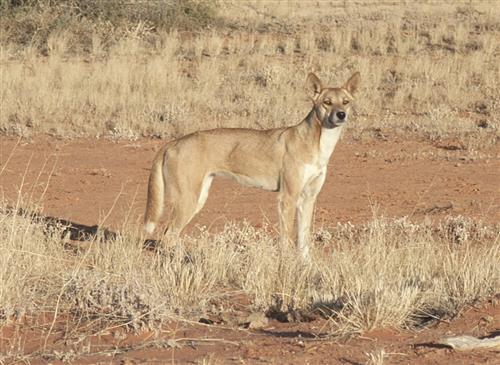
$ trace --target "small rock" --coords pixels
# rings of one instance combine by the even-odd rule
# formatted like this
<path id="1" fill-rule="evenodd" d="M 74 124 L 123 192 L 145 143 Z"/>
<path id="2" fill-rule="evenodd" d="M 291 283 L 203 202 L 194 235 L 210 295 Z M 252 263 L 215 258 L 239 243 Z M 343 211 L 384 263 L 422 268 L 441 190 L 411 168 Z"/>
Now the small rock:
<path id="1" fill-rule="evenodd" d="M 208 318 L 201 317 L 203 318 L 200 318 L 198 322 L 204 324 L 213 325 L 214 323 L 214 321 Z"/>
<path id="2" fill-rule="evenodd" d="M 458 336 L 445 338 L 441 340 L 440 344 L 451 347 L 452 349 L 459 350 L 471 350 L 481 348 L 500 348 L 500 336 L 490 338 L 478 339 L 478 338 L 466 335 Z"/>

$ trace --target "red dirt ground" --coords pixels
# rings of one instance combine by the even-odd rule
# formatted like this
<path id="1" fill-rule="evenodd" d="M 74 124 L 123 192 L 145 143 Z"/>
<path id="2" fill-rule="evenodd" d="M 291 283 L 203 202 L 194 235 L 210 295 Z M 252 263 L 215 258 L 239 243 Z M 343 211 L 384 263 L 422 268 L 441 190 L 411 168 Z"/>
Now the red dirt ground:
<path id="1" fill-rule="evenodd" d="M 273 319 L 263 328 L 249 330 L 244 328 L 174 322 L 166 325 L 160 333 L 145 332 L 138 335 L 127 335 L 120 329 L 105 330 L 98 335 L 86 337 L 84 341 L 79 343 L 77 334 L 71 335 L 71 330 L 63 320 L 57 323 L 48 342 L 47 353 L 71 354 L 72 349 L 81 354 L 86 344 L 89 354 L 83 354 L 75 360 L 70 360 L 72 364 L 270 364 L 366 364 L 370 353 L 375 354 L 382 349 L 386 354 L 383 364 L 499 364 L 500 349 L 465 351 L 456 351 L 439 344 L 443 338 L 465 334 L 476 336 L 494 336 L 500 334 L 500 305 L 497 299 L 479 306 L 469 308 L 456 319 L 450 322 L 444 321 L 420 331 L 385 329 L 368 332 L 350 339 L 334 340 L 324 336 L 328 324 L 321 320 L 305 323 L 281 323 Z M 14 337 L 25 346 L 26 351 L 43 348 L 47 333 L 42 331 L 39 326 L 21 324 L 7 326 L 0 330 L 0 353 L 6 352 L 9 347 L 16 344 Z M 62 364 L 62 361 L 37 356 L 29 359 L 31 364 Z"/>
<path id="2" fill-rule="evenodd" d="M 435 344 L 443 336 L 455 334 L 492 335 L 500 332 L 500 306 L 496 298 L 491 303 L 469 309 L 450 323 L 443 322 L 421 331 L 379 330 L 340 343 L 323 338 L 324 322 L 317 320 L 306 323 L 282 323 L 272 320 L 262 329 L 244 330 L 215 325 L 171 323 L 158 338 L 178 339 L 179 348 L 166 346 L 122 351 L 126 344 L 141 344 L 154 334 L 147 333 L 119 340 L 119 330 L 93 337 L 91 352 L 104 349 L 122 348 L 117 356 L 87 355 L 71 363 L 100 364 L 185 363 L 226 364 L 365 364 L 368 359 L 367 353 L 382 349 L 388 354 L 384 364 L 443 364 L 500 363 L 498 350 L 485 350 L 460 353 Z M 372 216 L 375 206 L 379 214 L 390 216 L 408 216 L 417 220 L 426 216 L 435 219 L 458 214 L 479 218 L 491 223 L 500 222 L 500 151 L 496 148 L 473 155 L 467 151 L 448 149 L 446 143 L 437 146 L 425 141 L 403 140 L 396 136 L 387 135 L 385 140 L 357 141 L 346 137 L 339 144 L 331 160 L 326 182 L 318 199 L 315 226 L 333 226 L 338 222 L 362 223 Z M 163 142 L 156 140 L 121 141 L 91 140 L 61 140 L 49 137 L 37 137 L 32 140 L 18 140 L 0 137 L 0 195 L 10 206 L 25 207 L 42 201 L 42 214 L 88 226 L 100 225 L 119 231 L 126 216 L 129 223 L 139 223 L 144 209 L 148 171 L 155 152 Z M 205 207 L 189 228 L 202 224 L 216 230 L 229 220 L 237 221 L 245 219 L 257 227 L 265 222 L 277 223 L 276 194 L 240 186 L 228 180 L 216 179 Z M 15 338 L 33 350 L 39 348 L 45 337 L 30 325 L 17 324 L 0 329 L 0 353 L 5 352 Z M 29 360 L 34 364 L 49 363 L 40 356 Z M 16 203 L 20 187 L 24 200 Z M 63 344 L 57 344 L 62 349 L 69 351 Z M 56 336 L 48 342 L 57 341 Z"/>
<path id="3" fill-rule="evenodd" d="M 316 213 L 316 225 L 334 225 L 338 222 L 364 222 L 372 216 L 374 207 L 382 214 L 390 216 L 409 216 L 417 219 L 427 215 L 434 217 L 459 214 L 483 219 L 488 222 L 500 222 L 500 150 L 482 151 L 483 157 L 470 158 L 466 151 L 441 149 L 425 142 L 402 140 L 395 137 L 389 141 L 358 142 L 344 138 L 339 144 L 330 162 L 327 179 L 318 198 Z M 141 221 L 145 204 L 147 177 L 155 151 L 165 142 L 148 140 L 112 142 L 104 140 L 59 140 L 47 137 L 39 137 L 33 140 L 20 142 L 2 137 L 0 144 L 0 195 L 13 205 L 21 185 L 25 200 L 39 201 L 45 188 L 43 207 L 44 214 L 86 225 L 101 224 L 118 230 L 127 215 L 131 222 Z M 229 220 L 239 221 L 245 219 L 257 226 L 266 221 L 274 224 L 277 220 L 277 194 L 253 188 L 243 187 L 232 181 L 216 178 L 206 205 L 190 226 L 199 224 L 217 228 Z M 14 147 L 12 158 L 6 163 Z"/>

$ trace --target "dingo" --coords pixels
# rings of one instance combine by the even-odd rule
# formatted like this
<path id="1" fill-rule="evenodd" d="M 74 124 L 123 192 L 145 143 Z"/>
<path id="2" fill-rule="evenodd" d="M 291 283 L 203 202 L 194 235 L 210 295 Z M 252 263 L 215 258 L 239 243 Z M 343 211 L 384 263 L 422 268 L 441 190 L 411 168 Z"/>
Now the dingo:
<path id="1" fill-rule="evenodd" d="M 303 257 L 309 257 L 309 234 L 316 198 L 325 180 L 328 162 L 351 111 L 351 101 L 360 84 L 360 75 L 357 71 L 341 88 L 324 87 L 318 77 L 311 72 L 305 81 L 312 97 L 313 107 L 303 121 L 293 126 L 267 130 L 259 130 L 236 128 L 222 128 L 197 132 L 169 142 L 159 151 L 154 160 L 149 178 L 147 204 L 145 216 L 145 231 L 151 235 L 163 211 L 165 194 L 173 204 L 167 234 L 177 236 L 204 205 L 214 176 L 228 176 L 243 184 L 279 192 L 279 203 L 280 237 L 283 242 L 296 242 Z"/>

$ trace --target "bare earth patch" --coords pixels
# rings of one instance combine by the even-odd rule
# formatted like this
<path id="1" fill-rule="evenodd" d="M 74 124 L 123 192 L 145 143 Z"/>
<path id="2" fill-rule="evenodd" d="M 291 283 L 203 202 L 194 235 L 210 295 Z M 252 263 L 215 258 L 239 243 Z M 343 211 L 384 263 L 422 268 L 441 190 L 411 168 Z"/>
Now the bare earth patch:
<path id="1" fill-rule="evenodd" d="M 473 216 L 492 223 L 500 221 L 500 202 L 498 182 L 500 178 L 500 150 L 496 146 L 476 156 L 461 150 L 443 150 L 428 143 L 388 136 L 388 140 L 355 141 L 347 136 L 341 141 L 331 159 L 326 182 L 318 198 L 315 221 L 317 226 L 335 227 L 338 222 L 361 223 L 372 217 L 374 208 L 386 216 L 421 218 L 425 216 L 436 218 L 451 215 Z M 38 137 L 30 140 L 2 139 L 0 146 L 0 193 L 11 203 L 16 201 L 19 188 L 31 198 L 31 203 L 37 203 L 43 195 L 43 213 L 47 215 L 85 225 L 101 224 L 117 230 L 126 215 L 133 222 L 141 221 L 144 208 L 148 174 L 155 151 L 165 142 L 154 140 L 123 141 L 115 142 L 103 140 L 61 140 L 48 137 Z M 243 186 L 218 177 L 214 182 L 207 203 L 190 227 L 202 225 L 212 228 L 220 228 L 228 221 L 248 220 L 253 226 L 259 226 L 266 222 L 277 223 L 277 194 Z M 10 162 L 5 163 L 15 147 Z"/>

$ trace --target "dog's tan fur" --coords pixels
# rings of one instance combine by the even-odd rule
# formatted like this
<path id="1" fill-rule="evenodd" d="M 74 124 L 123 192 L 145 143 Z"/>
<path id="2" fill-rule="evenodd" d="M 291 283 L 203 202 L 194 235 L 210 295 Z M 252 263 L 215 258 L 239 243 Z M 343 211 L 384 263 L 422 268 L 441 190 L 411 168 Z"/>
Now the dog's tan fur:
<path id="1" fill-rule="evenodd" d="M 147 205 L 145 217 L 145 230 L 151 234 L 163 211 L 164 197 L 168 196 L 172 204 L 171 221 L 167 230 L 168 234 L 178 235 L 205 203 L 213 177 L 220 175 L 231 177 L 243 184 L 279 192 L 280 235 L 283 242 L 296 241 L 303 257 L 309 256 L 309 235 L 315 201 L 325 179 L 328 162 L 351 110 L 351 102 L 360 82 L 360 76 L 357 72 L 340 88 L 324 87 L 316 75 L 312 73 L 307 76 L 306 83 L 312 95 L 313 108 L 302 122 L 294 126 L 268 130 L 236 129 L 223 128 L 197 132 L 167 143 L 158 153 L 153 163 L 149 180 Z M 341 120 L 342 112 L 346 117 Z"/>

